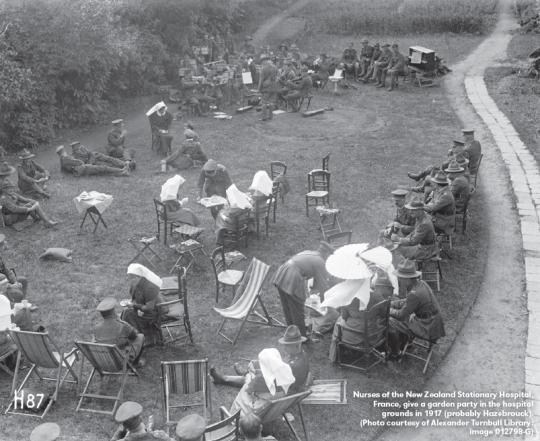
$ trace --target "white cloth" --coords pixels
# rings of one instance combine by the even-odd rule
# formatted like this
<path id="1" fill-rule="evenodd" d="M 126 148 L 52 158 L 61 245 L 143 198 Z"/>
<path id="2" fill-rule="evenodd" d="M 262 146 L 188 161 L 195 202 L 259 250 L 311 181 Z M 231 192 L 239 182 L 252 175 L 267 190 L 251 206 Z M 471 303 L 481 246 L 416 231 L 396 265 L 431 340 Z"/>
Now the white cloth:
<path id="1" fill-rule="evenodd" d="M 358 280 L 347 280 L 336 285 L 328 290 L 324 294 L 324 300 L 321 304 L 321 307 L 328 307 L 337 308 L 350 305 L 354 298 L 358 298 L 360 302 L 360 306 L 359 310 L 365 310 L 369 302 L 370 296 L 370 279 L 362 279 Z"/>
<path id="2" fill-rule="evenodd" d="M 151 115 L 156 112 L 156 111 L 162 107 L 166 107 L 165 103 L 162 101 L 161 101 L 157 103 L 146 112 L 146 115 L 147 117 Z"/>
<path id="3" fill-rule="evenodd" d="M 271 395 L 275 395 L 276 391 L 276 385 L 282 387 L 286 394 L 290 386 L 295 382 L 295 378 L 289 365 L 281 360 L 281 356 L 278 350 L 274 348 L 266 348 L 261 351 L 258 356 L 259 363 L 263 377 Z"/>
<path id="4" fill-rule="evenodd" d="M 231 208 L 249 209 L 253 208 L 248 196 L 248 195 L 242 192 L 237 188 L 235 184 L 233 184 L 226 190 L 227 198 Z"/>
<path id="5" fill-rule="evenodd" d="M 160 198 L 161 202 L 172 200 L 176 200 L 178 196 L 178 192 L 181 186 L 184 184 L 185 180 L 181 175 L 175 175 L 164 183 L 161 188 Z"/>
<path id="6" fill-rule="evenodd" d="M 90 192 L 83 191 L 80 195 L 74 198 L 74 203 L 79 214 L 85 213 L 87 209 L 91 207 L 95 207 L 99 213 L 103 213 L 112 203 L 113 199 L 113 196 L 95 191 L 88 191 Z"/>
<path id="7" fill-rule="evenodd" d="M 337 249 L 326 261 L 326 269 L 328 273 L 335 277 L 346 280 L 361 279 L 371 279 L 372 274 L 367 265 L 360 257 L 343 253 L 339 253 Z"/>
<path id="8" fill-rule="evenodd" d="M 12 325 L 11 318 L 12 312 L 10 302 L 8 298 L 4 295 L 0 295 L 0 331 L 4 331 L 10 329 Z"/>
<path id="9" fill-rule="evenodd" d="M 134 263 L 129 265 L 127 270 L 127 274 L 131 274 L 139 276 L 144 278 L 153 284 L 161 288 L 163 283 L 160 277 L 146 267 L 138 263 Z"/>
<path id="10" fill-rule="evenodd" d="M 252 183 L 248 189 L 258 191 L 268 197 L 272 192 L 273 183 L 271 179 L 268 175 L 266 171 L 259 170 L 255 174 Z"/>

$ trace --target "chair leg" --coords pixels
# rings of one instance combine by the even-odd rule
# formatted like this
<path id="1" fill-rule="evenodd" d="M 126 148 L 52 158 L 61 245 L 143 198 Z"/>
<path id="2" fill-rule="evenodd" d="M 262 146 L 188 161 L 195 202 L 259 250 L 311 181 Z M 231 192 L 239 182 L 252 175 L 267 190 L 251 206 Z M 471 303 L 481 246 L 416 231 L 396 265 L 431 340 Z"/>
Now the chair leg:
<path id="1" fill-rule="evenodd" d="M 306 216 L 309 217 L 309 203 L 308 199 L 309 199 L 306 195 Z"/>

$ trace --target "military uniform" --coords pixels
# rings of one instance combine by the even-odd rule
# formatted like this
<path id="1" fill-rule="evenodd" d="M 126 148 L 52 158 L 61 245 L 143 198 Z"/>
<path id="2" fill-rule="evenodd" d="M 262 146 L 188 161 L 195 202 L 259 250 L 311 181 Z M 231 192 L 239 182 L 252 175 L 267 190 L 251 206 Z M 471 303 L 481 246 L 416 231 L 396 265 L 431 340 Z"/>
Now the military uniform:
<path id="1" fill-rule="evenodd" d="M 377 85 L 381 84 L 383 81 L 382 77 L 383 71 L 387 68 L 393 53 L 389 50 L 387 45 L 384 45 L 381 53 L 377 59 L 374 63 L 373 73 L 372 75 L 372 79 L 375 80 Z"/>
<path id="2" fill-rule="evenodd" d="M 435 231 L 433 223 L 429 216 L 425 215 L 416 220 L 413 230 L 406 237 L 402 238 L 396 252 L 400 253 L 402 256 L 412 260 L 417 260 L 426 259 L 432 256 L 437 252 L 437 248 L 435 240 Z"/>
<path id="3" fill-rule="evenodd" d="M 126 132 L 119 126 L 115 126 L 108 134 L 107 138 L 107 142 L 106 151 L 108 155 L 114 158 L 122 159 L 125 161 L 132 161 L 134 155 L 132 150 L 125 147 L 125 138 Z"/>
<path id="4" fill-rule="evenodd" d="M 277 91 L 277 67 L 269 60 L 264 61 L 261 69 L 258 87 L 259 90 L 262 94 L 262 120 L 271 120 L 273 117 L 272 111 Z"/>
<path id="5" fill-rule="evenodd" d="M 462 210 L 465 202 L 469 200 L 470 194 L 470 184 L 468 179 L 465 176 L 461 175 L 456 177 L 452 180 L 450 185 L 450 189 L 454 197 L 455 202 L 456 206 L 456 210 Z"/>
<path id="6" fill-rule="evenodd" d="M 360 71 L 359 76 L 362 77 L 366 75 L 373 56 L 374 51 L 374 47 L 368 44 L 364 44 L 360 52 L 360 61 L 359 63 L 360 67 Z"/>
<path id="7" fill-rule="evenodd" d="M 451 234 L 453 232 L 455 224 L 455 201 L 451 190 L 448 185 L 443 186 L 438 186 L 431 192 L 431 200 L 427 203 L 425 208 L 432 216 L 434 226 L 437 231 L 441 231 L 447 234 Z"/>
<path id="8" fill-rule="evenodd" d="M 87 148 L 78 142 L 71 143 L 73 157 L 84 162 L 85 164 L 92 165 L 104 165 L 117 168 L 122 170 L 126 165 L 125 161 L 97 152 L 88 150 Z"/>
<path id="9" fill-rule="evenodd" d="M 126 401 L 119 406 L 114 417 L 116 422 L 121 424 L 112 437 L 110 441 L 150 441 L 155 440 L 176 441 L 171 438 L 163 430 L 148 430 L 142 421 L 140 416 L 142 413 L 142 406 L 136 402 Z"/>
<path id="10" fill-rule="evenodd" d="M 470 173 L 474 175 L 477 174 L 479 163 L 481 156 L 481 146 L 478 140 L 473 140 L 469 143 L 466 143 L 464 151 L 466 153 L 469 160 L 469 165 Z"/>
<path id="11" fill-rule="evenodd" d="M 292 90 L 285 95 L 284 98 L 286 102 L 291 104 L 294 112 L 299 111 L 299 101 L 302 97 L 306 97 L 309 93 L 313 86 L 313 83 L 311 78 L 307 73 L 303 73 L 301 79 L 299 83 L 289 83 Z"/>
<path id="12" fill-rule="evenodd" d="M 22 193 L 28 193 L 35 192 L 41 195 L 50 196 L 44 191 L 43 184 L 43 180 L 47 180 L 49 177 L 48 171 L 42 166 L 33 160 L 34 155 L 25 149 L 21 153 L 19 157 L 22 161 L 17 168 L 18 174 L 18 186 Z"/>
<path id="13" fill-rule="evenodd" d="M 77 159 L 72 156 L 66 154 L 66 155 L 60 157 L 61 170 L 65 172 L 73 174 L 76 176 L 83 176 L 107 174 L 116 175 L 118 176 L 127 174 L 122 169 L 105 165 L 96 165 L 86 164 L 83 160 Z"/>
<path id="14" fill-rule="evenodd" d="M 387 67 L 383 71 L 381 83 L 385 86 L 386 74 L 389 73 L 391 77 L 390 81 L 390 85 L 388 89 L 391 90 L 397 86 L 398 75 L 401 74 L 403 75 L 405 71 L 406 61 L 405 57 L 401 53 L 397 51 L 393 51 L 389 62 Z"/>

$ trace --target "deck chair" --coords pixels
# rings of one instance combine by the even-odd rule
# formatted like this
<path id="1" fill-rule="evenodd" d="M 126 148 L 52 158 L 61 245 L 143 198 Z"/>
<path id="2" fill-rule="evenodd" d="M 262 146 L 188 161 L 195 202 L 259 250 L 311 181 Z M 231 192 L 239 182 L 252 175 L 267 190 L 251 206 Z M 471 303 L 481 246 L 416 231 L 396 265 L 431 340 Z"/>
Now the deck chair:
<path id="1" fill-rule="evenodd" d="M 203 406 L 203 417 L 207 419 L 207 408 L 210 413 L 210 419 L 212 414 L 212 407 L 211 394 L 208 365 L 208 359 L 199 359 L 197 360 L 171 361 L 161 362 L 161 377 L 163 396 L 164 409 L 167 425 L 176 424 L 178 420 L 178 416 L 171 416 L 171 412 L 175 409 L 197 406 Z M 194 394 L 200 395 L 196 401 Z"/>
<path id="2" fill-rule="evenodd" d="M 5 413 L 33 416 L 43 418 L 57 399 L 60 387 L 65 382 L 77 384 L 78 378 L 73 369 L 73 365 L 78 359 L 77 348 L 67 353 L 62 353 L 50 338 L 47 332 L 43 333 L 23 331 L 10 331 L 11 338 L 17 346 L 18 352 L 11 390 L 11 401 Z M 55 383 L 54 392 L 48 397 L 48 401 L 41 413 L 31 413 L 31 409 L 27 405 L 28 411 L 18 409 L 18 404 L 23 404 L 21 398 L 24 399 L 21 392 L 34 373 L 42 383 L 46 381 Z M 21 383 L 17 385 L 19 375 L 22 368 L 21 361 L 22 356 L 31 364 L 28 372 Z M 43 376 L 41 370 L 55 370 L 55 375 L 51 377 Z M 72 380 L 65 379 L 71 374 Z"/>
<path id="3" fill-rule="evenodd" d="M 296 431 L 287 417 L 286 413 L 290 412 L 294 406 L 297 406 L 298 411 L 302 425 L 305 440 L 309 441 L 305 423 L 303 417 L 301 404 L 304 399 L 312 393 L 310 389 L 305 391 L 283 397 L 278 399 L 272 400 L 268 406 L 258 415 L 261 420 L 262 424 L 269 423 L 278 419 L 283 419 L 291 431 L 294 437 L 297 441 L 301 441 Z M 225 408 L 223 411 L 227 416 L 231 416 Z"/>
<path id="4" fill-rule="evenodd" d="M 116 345 L 77 341 L 75 344 L 84 356 L 81 365 L 81 378 L 83 374 L 84 357 L 92 365 L 92 370 L 84 387 L 83 391 L 79 394 L 80 399 L 75 411 L 85 411 L 109 415 L 113 416 L 122 399 L 125 386 L 128 376 L 138 376 L 138 372 L 129 361 L 127 354 L 123 353 Z M 105 395 L 101 393 L 90 393 L 88 391 L 97 372 L 102 380 L 100 386 L 102 386 L 104 377 L 118 377 L 120 380 L 120 386 L 118 392 L 114 395 Z M 113 407 L 110 411 L 86 407 L 85 409 L 82 406 L 85 399 L 92 399 L 113 402 Z M 112 393 L 108 384 L 107 392 Z"/>
<path id="5" fill-rule="evenodd" d="M 15 347 L 9 347 L 4 353 L 0 354 L 0 369 L 7 373 L 8 374 L 12 377 L 14 376 L 14 373 L 7 364 L 8 360 L 11 356 L 17 352 L 17 348 Z"/>
<path id="6" fill-rule="evenodd" d="M 281 322 L 270 316 L 261 298 L 261 294 L 262 286 L 269 272 L 270 266 L 255 258 L 253 258 L 237 290 L 236 295 L 231 306 L 223 309 L 214 307 L 214 310 L 221 315 L 223 319 L 218 329 L 217 333 L 234 345 L 246 323 L 248 322 L 272 326 L 284 326 Z M 236 334 L 233 338 L 228 337 L 224 332 L 224 327 L 228 320 L 237 320 L 241 321 L 241 325 Z M 256 309 L 257 305 L 260 305 L 264 315 L 260 314 Z M 257 319 L 250 319 L 251 315 L 255 315 Z"/>
<path id="7" fill-rule="evenodd" d="M 241 410 L 239 409 L 236 413 L 229 415 L 227 410 L 224 406 L 220 407 L 221 421 L 219 421 L 206 427 L 204 434 L 204 441 L 237 441 L 239 438 L 239 422 Z"/>

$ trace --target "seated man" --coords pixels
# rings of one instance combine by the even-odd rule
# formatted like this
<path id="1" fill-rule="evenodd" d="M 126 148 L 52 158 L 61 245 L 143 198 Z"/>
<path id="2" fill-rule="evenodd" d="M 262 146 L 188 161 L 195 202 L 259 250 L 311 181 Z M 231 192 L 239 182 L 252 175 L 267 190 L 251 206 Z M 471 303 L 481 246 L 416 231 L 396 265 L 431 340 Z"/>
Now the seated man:
<path id="1" fill-rule="evenodd" d="M 445 171 L 450 181 L 450 189 L 454 197 L 456 205 L 456 211 L 463 212 L 464 205 L 467 203 L 470 197 L 470 184 L 468 179 L 464 175 L 465 169 L 459 165 L 457 161 L 453 160 L 449 165 L 444 171 Z"/>
<path id="2" fill-rule="evenodd" d="M 227 197 L 226 190 L 233 184 L 227 170 L 224 165 L 218 164 L 214 159 L 209 159 L 204 165 L 200 174 L 198 182 L 199 194 L 199 200 L 204 196 L 209 197 L 216 195 L 226 198 Z M 219 211 L 218 207 L 212 207 L 211 212 L 215 220 Z"/>
<path id="3" fill-rule="evenodd" d="M 377 87 L 384 87 L 383 73 L 387 67 L 392 57 L 392 52 L 389 44 L 382 44 L 382 50 L 378 58 L 374 62 L 372 75 L 371 80 L 375 80 Z M 369 80 L 369 78 L 364 78 L 363 80 L 366 84 Z"/>
<path id="4" fill-rule="evenodd" d="M 117 346 L 121 351 L 128 355 L 129 361 L 143 367 L 145 363 L 141 356 L 143 350 L 144 336 L 142 333 L 138 333 L 130 324 L 119 319 L 116 314 L 115 309 L 117 302 L 115 298 L 109 297 L 102 300 L 96 308 L 101 314 L 103 321 L 94 328 L 94 341 L 98 343 L 113 344 Z"/>
<path id="5" fill-rule="evenodd" d="M 432 290 L 425 281 L 420 280 L 421 272 L 416 271 L 415 263 L 410 260 L 406 260 L 399 264 L 395 273 L 398 277 L 400 287 L 406 294 L 406 298 L 392 301 L 390 315 L 389 346 L 393 357 L 398 357 L 408 339 L 415 336 L 434 342 L 445 335 L 444 325 L 439 304 Z"/>
<path id="6" fill-rule="evenodd" d="M 4 276 L 7 281 L 7 283 L 5 295 L 7 296 L 11 303 L 18 303 L 22 301 L 26 297 L 28 285 L 28 281 L 26 277 L 18 276 L 16 275 L 14 270 L 10 269 L 5 262 L 2 256 L 0 254 L 0 274 Z"/>
<path id="7" fill-rule="evenodd" d="M 74 158 L 82 161 L 86 164 L 93 165 L 104 165 L 114 167 L 120 169 L 129 168 L 129 162 L 115 158 L 111 156 L 106 155 L 99 152 L 92 151 L 88 149 L 78 141 L 74 141 L 70 145 L 72 149 L 72 154 Z"/>
<path id="8" fill-rule="evenodd" d="M 435 231 L 450 234 L 454 231 L 455 221 L 455 201 L 449 186 L 449 181 L 444 172 L 440 171 L 430 180 L 435 186 L 428 198 L 428 203 L 424 206 L 424 210 L 431 214 Z"/>
<path id="9" fill-rule="evenodd" d="M 5 224 L 9 226 L 24 220 L 30 216 L 37 221 L 42 220 L 47 227 L 52 227 L 58 224 L 58 222 L 50 218 L 44 211 L 38 202 L 32 199 L 27 198 L 21 195 L 19 190 L 7 177 L 16 171 L 5 161 L 0 164 L 0 203 Z"/>
<path id="10" fill-rule="evenodd" d="M 381 240 L 383 237 L 390 238 L 392 234 L 397 234 L 400 232 L 406 235 L 412 231 L 414 224 L 414 220 L 411 216 L 409 210 L 405 208 L 406 198 L 408 191 L 404 189 L 396 189 L 391 192 L 396 209 L 396 213 L 392 223 L 387 225 L 385 229 L 381 231 L 379 236 Z"/>
<path id="11" fill-rule="evenodd" d="M 115 421 L 120 424 L 110 441 L 118 441 L 151 440 L 176 441 L 169 437 L 166 432 L 159 430 L 153 430 L 153 423 L 149 419 L 148 426 L 144 424 L 141 417 L 143 409 L 139 403 L 127 401 L 119 406 L 114 416 Z"/>
<path id="12" fill-rule="evenodd" d="M 469 155 L 465 151 L 465 143 L 459 140 L 453 140 L 453 145 L 448 151 L 447 159 L 440 165 L 437 166 L 433 165 L 427 166 L 424 170 L 419 173 L 407 172 L 408 177 L 414 180 L 419 181 L 426 178 L 431 174 L 434 176 L 433 171 L 435 169 L 439 170 L 443 170 L 448 167 L 449 161 L 455 160 L 457 156 L 464 157 L 468 159 Z"/>
<path id="13" fill-rule="evenodd" d="M 45 189 L 45 184 L 48 180 L 50 176 L 48 171 L 44 167 L 37 163 L 32 159 L 36 156 L 27 150 L 25 149 L 18 155 L 21 162 L 18 168 L 18 185 L 22 193 L 34 193 L 49 198 L 50 194 Z"/>
<path id="14" fill-rule="evenodd" d="M 273 436 L 268 436 L 262 437 L 262 433 L 263 425 L 261 419 L 253 413 L 248 414 L 244 415 L 240 418 L 239 423 L 240 431 L 243 436 L 245 441 L 277 441 Z"/>
<path id="15" fill-rule="evenodd" d="M 196 132 L 190 129 L 187 129 L 183 132 L 186 138 L 182 145 L 174 148 L 169 156 L 165 160 L 167 165 L 179 170 L 187 169 L 193 166 L 206 163 L 208 159 L 206 155 L 203 151 Z"/>
<path id="16" fill-rule="evenodd" d="M 360 54 L 359 65 L 360 70 L 359 74 L 359 78 L 363 78 L 366 75 L 374 53 L 374 47 L 368 44 L 369 43 L 367 39 L 362 39 L 362 46 Z"/>
<path id="17" fill-rule="evenodd" d="M 418 199 L 414 199 L 409 203 L 404 206 L 410 210 L 410 214 L 415 220 L 414 229 L 406 236 L 401 238 L 399 234 L 394 234 L 390 237 L 398 246 L 395 252 L 406 258 L 413 260 L 426 259 L 431 257 L 437 253 L 437 248 L 435 231 L 431 218 L 424 212 L 424 205 L 422 201 Z"/>
<path id="18" fill-rule="evenodd" d="M 363 75 L 362 75 L 358 78 L 361 79 L 365 82 L 372 76 L 374 71 L 375 63 L 379 58 L 381 54 L 380 44 L 376 43 L 373 47 L 373 50 L 371 58 L 367 61 L 367 66 L 366 70 Z"/>
<path id="19" fill-rule="evenodd" d="M 301 79 L 297 82 L 288 82 L 288 86 L 292 89 L 284 96 L 284 100 L 292 106 L 293 112 L 298 112 L 300 109 L 300 102 L 301 98 L 305 98 L 309 93 L 313 86 L 312 80 L 308 72 L 307 66 L 302 66 L 301 71 Z"/>
<path id="20" fill-rule="evenodd" d="M 381 82 L 377 87 L 385 87 L 386 74 L 389 73 L 390 75 L 390 84 L 387 90 L 392 91 L 398 84 L 398 75 L 405 75 L 406 64 L 406 60 L 404 56 L 400 53 L 398 45 L 395 42 L 392 46 L 392 55 L 389 62 L 387 66 L 383 71 Z"/>
<path id="21" fill-rule="evenodd" d="M 163 297 L 160 292 L 162 281 L 157 275 L 142 265 L 134 263 L 129 265 L 127 271 L 129 283 L 129 290 L 132 301 L 131 308 L 124 310 L 123 314 L 121 318 L 138 330 L 143 333 L 148 344 L 155 344 L 160 340 L 159 329 L 157 329 L 158 313 L 158 304 L 164 302 Z"/>
<path id="22" fill-rule="evenodd" d="M 98 165 L 86 164 L 84 161 L 67 154 L 63 145 L 62 145 L 55 149 L 60 158 L 61 170 L 76 176 L 102 175 L 129 176 L 129 171 L 127 165 L 122 169 L 105 165 Z"/>
<path id="23" fill-rule="evenodd" d="M 187 71 L 184 77 L 181 77 L 180 84 L 180 90 L 181 90 L 184 102 L 188 106 L 190 106 L 196 116 L 202 116 L 203 112 L 201 106 L 201 104 L 197 96 L 196 90 L 198 86 L 198 82 L 193 80 L 191 72 Z"/>
<path id="24" fill-rule="evenodd" d="M 134 157 L 134 150 L 125 148 L 125 138 L 127 133 L 124 127 L 123 119 L 117 119 L 112 121 L 113 129 L 108 133 L 106 151 L 107 155 L 114 158 L 120 159 L 129 164 L 130 170 L 135 170 L 136 165 L 133 159 Z"/>
<path id="25" fill-rule="evenodd" d="M 357 53 L 356 49 L 354 49 L 354 42 L 350 42 L 349 47 L 344 50 L 342 58 L 342 61 L 345 67 L 345 71 L 348 75 L 352 74 L 354 79 L 357 77 L 359 65 Z"/>
<path id="26" fill-rule="evenodd" d="M 322 87 L 327 82 L 330 75 L 331 63 L 326 54 L 322 53 L 315 61 L 315 66 L 314 64 L 315 72 L 311 76 L 314 87 Z"/>

